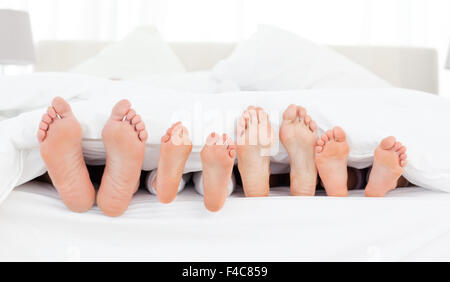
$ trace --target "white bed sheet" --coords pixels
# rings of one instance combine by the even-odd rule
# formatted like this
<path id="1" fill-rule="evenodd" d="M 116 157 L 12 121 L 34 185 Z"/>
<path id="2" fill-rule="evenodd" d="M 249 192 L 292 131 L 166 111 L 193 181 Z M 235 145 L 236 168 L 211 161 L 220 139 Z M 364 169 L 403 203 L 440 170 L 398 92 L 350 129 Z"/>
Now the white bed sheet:
<path id="1" fill-rule="evenodd" d="M 110 218 L 102 215 L 97 207 L 84 214 L 71 213 L 63 204 L 51 185 L 37 182 L 30 182 L 15 189 L 0 207 L 0 261 L 19 260 L 93 261 L 102 260 L 197 261 L 212 260 L 301 261 L 308 260 L 395 261 L 436 260 L 450 261 L 450 223 L 448 219 L 450 194 L 417 188 L 405 188 L 394 191 L 385 199 L 362 198 L 363 191 L 352 191 L 349 198 L 315 197 L 289 197 L 287 187 L 274 188 L 269 198 L 244 198 L 240 189 L 232 195 L 221 212 L 215 214 L 207 212 L 203 206 L 201 196 L 188 188 L 179 195 L 173 204 L 165 206 L 157 202 L 157 198 L 145 191 L 138 191 L 127 212 L 120 218 Z"/>

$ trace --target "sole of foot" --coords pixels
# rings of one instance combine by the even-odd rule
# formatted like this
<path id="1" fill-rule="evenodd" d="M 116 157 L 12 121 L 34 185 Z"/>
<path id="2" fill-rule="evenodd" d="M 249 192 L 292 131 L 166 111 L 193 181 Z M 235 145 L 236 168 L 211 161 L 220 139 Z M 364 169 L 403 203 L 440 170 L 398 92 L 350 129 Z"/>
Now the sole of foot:
<path id="1" fill-rule="evenodd" d="M 365 190 L 365 195 L 369 197 L 383 197 L 390 191 L 397 187 L 397 183 L 403 172 L 403 168 L 407 163 L 406 147 L 397 141 L 395 137 L 390 136 L 382 140 L 380 144 L 376 149 L 374 153 L 374 162 L 370 174 L 368 183 Z"/>
<path id="2" fill-rule="evenodd" d="M 225 134 L 219 135 L 216 133 L 211 133 L 207 138 L 206 143 L 200 154 L 202 163 L 204 195 L 204 204 L 207 209 L 212 212 L 216 212 L 222 209 L 228 194 L 228 187 L 231 177 L 236 154 L 234 143 L 232 139 Z"/>
<path id="3" fill-rule="evenodd" d="M 183 126 L 181 122 L 179 122 L 172 125 L 161 139 L 161 145 L 156 178 L 153 183 L 153 187 L 155 187 L 159 201 L 166 204 L 172 202 L 176 197 L 186 162 L 192 150 L 192 144 L 189 135 L 188 130 Z"/>
<path id="4" fill-rule="evenodd" d="M 145 124 L 132 108 L 130 102 L 126 100 L 122 100 L 116 104 L 112 110 L 111 115 L 102 132 L 102 137 L 106 153 L 106 165 L 97 197 L 97 204 L 104 214 L 111 216 L 119 216 L 125 212 L 133 195 L 138 189 L 142 166 L 145 153 L 145 145 L 148 135 L 145 129 Z"/>
<path id="5" fill-rule="evenodd" d="M 349 146 L 346 140 L 345 132 L 340 127 L 336 127 L 331 130 L 327 131 L 317 142 L 315 160 L 321 180 L 328 196 L 341 197 L 346 197 L 348 194 L 348 175 L 347 166 L 349 151 Z"/>
<path id="6" fill-rule="evenodd" d="M 275 135 L 272 128 L 268 115 L 262 108 L 250 106 L 243 113 L 238 121 L 236 134 L 237 138 L 238 167 L 242 180 L 244 191 L 246 197 L 261 197 L 269 195 L 270 188 L 269 184 L 270 172 L 270 153 Z"/>
<path id="7" fill-rule="evenodd" d="M 290 188 L 292 196 L 314 196 L 317 182 L 317 170 L 314 158 L 315 152 L 315 148 L 317 141 L 317 125 L 311 118 L 303 107 L 294 105 L 290 105 L 283 114 L 283 119 L 279 134 L 280 140 L 288 153 L 290 160 L 290 178 L 291 184 Z"/>
<path id="8" fill-rule="evenodd" d="M 75 117 L 68 103 L 60 97 L 56 97 L 52 102 L 51 106 L 43 116 L 40 123 L 37 135 L 40 146 L 40 152 L 48 171 L 50 177 L 63 202 L 71 211 L 78 212 L 84 212 L 88 210 L 93 206 L 95 199 L 95 191 L 88 172 L 84 159 L 82 151 L 82 129 L 79 123 Z"/>

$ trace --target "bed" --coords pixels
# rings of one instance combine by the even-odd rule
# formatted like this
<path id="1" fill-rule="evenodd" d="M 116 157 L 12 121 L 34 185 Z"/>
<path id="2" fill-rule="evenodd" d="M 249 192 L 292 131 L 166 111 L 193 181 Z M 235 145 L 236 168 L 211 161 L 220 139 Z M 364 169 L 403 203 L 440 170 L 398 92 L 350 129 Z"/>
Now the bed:
<path id="1" fill-rule="evenodd" d="M 97 207 L 84 214 L 73 214 L 65 208 L 51 185 L 33 181 L 17 187 L 0 207 L 0 260 L 88 261 L 109 260 L 189 261 L 220 260 L 295 261 L 312 260 L 389 261 L 450 260 L 450 225 L 445 217 L 450 211 L 450 194 L 416 187 L 398 189 L 383 199 L 365 199 L 362 191 L 352 191 L 347 199 L 324 197 L 323 192 L 318 192 L 319 197 L 288 197 L 288 187 L 274 187 L 269 198 L 252 199 L 243 197 L 242 188 L 233 194 L 222 211 L 216 214 L 209 213 L 202 206 L 201 197 L 189 187 L 179 195 L 173 204 L 165 206 L 158 203 L 155 197 L 143 190 L 136 194 L 126 214 L 119 218 L 109 218 L 101 214 Z M 385 47 L 342 47 L 333 47 L 346 56 L 371 70 L 395 86 L 425 91 L 438 94 L 437 53 L 430 49 Z M 65 71 L 102 49 L 108 42 L 62 41 L 46 41 L 38 44 L 36 71 Z M 230 53 L 235 45 L 222 43 L 170 43 L 188 71 L 207 70 Z"/>

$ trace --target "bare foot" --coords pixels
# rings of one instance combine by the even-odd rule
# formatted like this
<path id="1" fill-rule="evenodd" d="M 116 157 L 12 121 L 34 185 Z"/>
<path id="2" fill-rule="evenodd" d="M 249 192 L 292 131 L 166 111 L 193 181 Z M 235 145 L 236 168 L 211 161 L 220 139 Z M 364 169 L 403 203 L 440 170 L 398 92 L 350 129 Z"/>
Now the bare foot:
<path id="1" fill-rule="evenodd" d="M 80 125 L 73 114 L 69 105 L 64 99 L 57 97 L 52 101 L 52 106 L 48 108 L 47 113 L 43 115 L 37 135 L 40 145 L 40 152 L 48 171 L 50 177 L 62 200 L 69 209 L 75 212 L 84 212 L 88 210 L 93 206 L 95 198 L 95 191 L 91 181 L 89 175 L 83 156 L 81 143 L 82 141 L 82 130 Z"/>
<path id="2" fill-rule="evenodd" d="M 317 141 L 317 125 L 307 114 L 305 109 L 299 106 L 294 105 L 290 105 L 283 114 L 283 121 L 279 132 L 280 140 L 288 153 L 290 159 L 290 163 L 291 195 L 298 196 L 311 196 L 315 195 L 317 180 L 317 171 L 314 159 L 314 152 Z"/>
<path id="3" fill-rule="evenodd" d="M 204 203 L 206 208 L 210 211 L 214 212 L 218 211 L 223 207 L 228 193 L 228 187 L 231 177 L 236 154 L 234 144 L 231 138 L 224 134 L 221 136 L 215 133 L 211 133 L 207 138 L 206 143 L 201 152 L 202 167 L 203 175 L 204 197 Z"/>
<path id="4" fill-rule="evenodd" d="M 118 216 L 124 213 L 133 195 L 138 188 L 145 151 L 145 145 L 148 135 L 145 126 L 140 117 L 131 107 L 130 101 L 122 100 L 115 105 L 111 115 L 102 132 L 102 137 L 106 152 L 106 164 L 97 198 L 97 204 L 104 214 L 111 216 Z"/>
<path id="5" fill-rule="evenodd" d="M 172 126 L 162 138 L 158 165 L 157 174 L 153 184 L 157 193 L 159 201 L 163 203 L 171 203 L 176 197 L 187 159 L 192 150 L 192 145 L 188 131 L 180 122 L 179 122 L 172 125 Z"/>
<path id="6" fill-rule="evenodd" d="M 270 123 L 268 115 L 264 112 L 262 108 L 257 108 L 250 106 L 242 115 L 237 124 L 237 141 L 238 167 L 242 180 L 245 195 L 249 197 L 269 196 L 270 160 L 270 151 L 273 143 L 274 133 Z"/>
<path id="7" fill-rule="evenodd" d="M 374 155 L 374 162 L 370 174 L 368 183 L 365 190 L 365 195 L 369 197 L 383 197 L 390 191 L 396 188 L 399 179 L 403 172 L 403 168 L 407 162 L 406 148 L 401 143 L 396 141 L 395 137 L 390 136 L 382 140 L 380 144 L 376 149 Z"/>
<path id="8" fill-rule="evenodd" d="M 349 152 L 349 146 L 346 140 L 345 132 L 339 127 L 335 127 L 334 129 L 326 132 L 317 142 L 315 159 L 318 171 L 328 196 L 345 197 L 348 195 L 348 179 L 347 164 Z"/>

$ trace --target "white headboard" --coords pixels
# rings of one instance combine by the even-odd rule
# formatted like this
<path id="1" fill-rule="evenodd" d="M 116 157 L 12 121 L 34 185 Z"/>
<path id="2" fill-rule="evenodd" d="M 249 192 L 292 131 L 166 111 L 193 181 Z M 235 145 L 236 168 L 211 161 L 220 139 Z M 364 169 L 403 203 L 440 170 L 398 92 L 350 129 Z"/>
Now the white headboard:
<path id="1" fill-rule="evenodd" d="M 355 62 L 365 67 L 397 87 L 420 90 L 438 94 L 438 58 L 436 50 L 424 48 L 392 47 L 346 46 L 331 46 L 336 50 Z M 84 60 L 96 54 L 110 42 L 88 41 L 43 41 L 38 43 L 36 52 L 37 56 L 36 71 L 66 71 Z M 236 45 L 232 43 L 218 43 L 202 42 L 194 43 L 174 42 L 169 43 L 188 71 L 196 71 L 209 70 L 219 61 L 227 57 Z"/>

